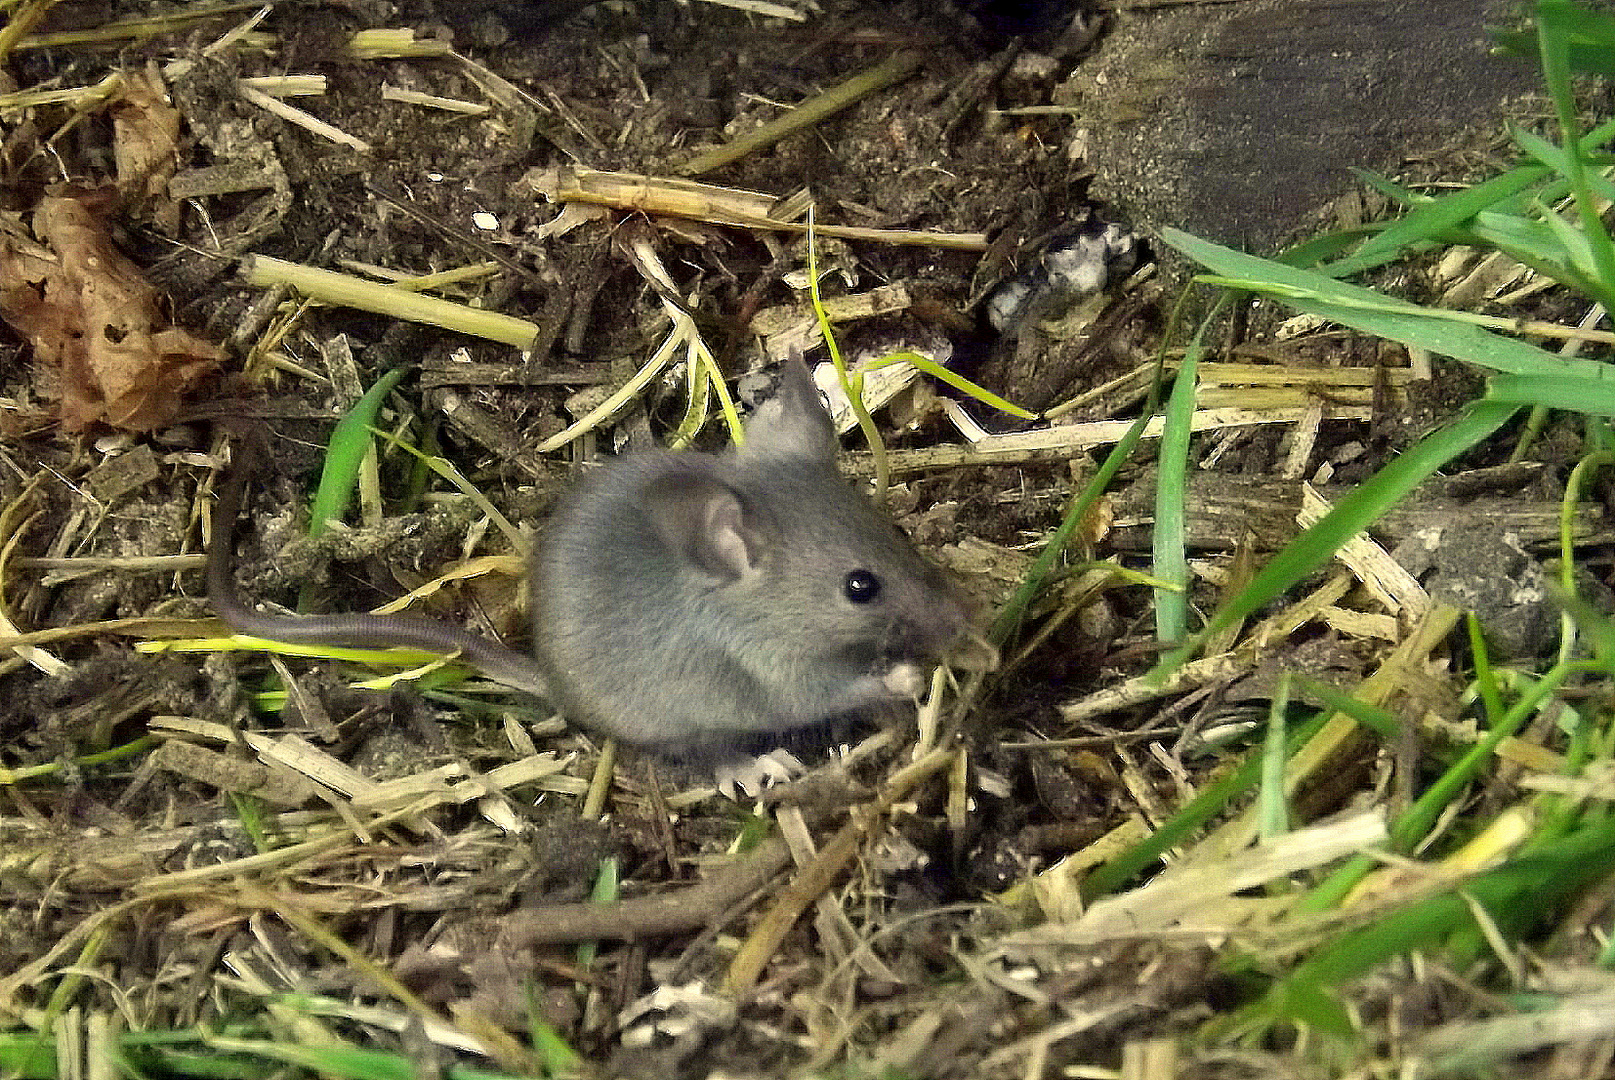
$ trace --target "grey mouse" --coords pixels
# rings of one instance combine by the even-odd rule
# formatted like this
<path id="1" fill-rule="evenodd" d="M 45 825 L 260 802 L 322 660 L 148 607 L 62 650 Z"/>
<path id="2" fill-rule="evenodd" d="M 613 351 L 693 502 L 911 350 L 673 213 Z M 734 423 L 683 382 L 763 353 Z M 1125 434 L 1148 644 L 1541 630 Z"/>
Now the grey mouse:
<path id="1" fill-rule="evenodd" d="M 743 446 L 718 454 L 664 451 L 627 455 L 585 482 L 550 521 L 534 565 L 534 640 L 568 714 L 632 743 L 672 748 L 725 747 L 739 736 L 780 733 L 915 695 L 923 684 L 923 664 L 942 658 L 969 628 L 965 606 L 940 572 L 922 559 L 905 538 L 837 473 L 835 432 L 805 364 L 796 356 L 784 364 L 777 394 L 759 406 L 746 427 Z"/>
<path id="2" fill-rule="evenodd" d="M 532 567 L 535 660 L 443 621 L 404 616 L 338 615 L 303 617 L 260 614 L 239 601 L 229 563 L 242 482 L 234 476 L 220 493 L 209 560 L 209 596 L 222 620 L 238 631 L 284 641 L 373 647 L 399 645 L 453 653 L 497 682 L 548 697 L 580 724 L 645 748 L 681 755 L 728 754 L 739 746 L 916 695 L 924 683 L 924 665 L 942 658 L 969 630 L 966 608 L 944 576 L 836 472 L 836 434 L 805 364 L 795 356 L 784 364 L 778 392 L 753 412 L 742 446 L 720 453 L 657 451 L 629 453 L 602 467 L 564 499 L 546 527 Z"/>

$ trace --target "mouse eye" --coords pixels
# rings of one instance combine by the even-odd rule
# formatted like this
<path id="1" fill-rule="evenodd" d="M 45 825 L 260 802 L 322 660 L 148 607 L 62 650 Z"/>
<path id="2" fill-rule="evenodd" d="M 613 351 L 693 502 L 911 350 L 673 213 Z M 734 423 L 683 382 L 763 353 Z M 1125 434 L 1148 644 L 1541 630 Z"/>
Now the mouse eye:
<path id="1" fill-rule="evenodd" d="M 856 604 L 868 604 L 879 596 L 882 586 L 880 579 L 870 571 L 860 569 L 849 572 L 844 579 L 843 586 L 844 594 L 848 600 Z"/>

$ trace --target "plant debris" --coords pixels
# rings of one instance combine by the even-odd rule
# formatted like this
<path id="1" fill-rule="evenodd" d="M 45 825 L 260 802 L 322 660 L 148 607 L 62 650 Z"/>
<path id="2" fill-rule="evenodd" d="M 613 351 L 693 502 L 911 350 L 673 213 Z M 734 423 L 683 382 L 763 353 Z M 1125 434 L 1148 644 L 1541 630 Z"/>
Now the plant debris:
<path id="1" fill-rule="evenodd" d="M 61 422 L 68 431 L 82 431 L 100 424 L 128 431 L 147 432 L 174 422 L 189 392 L 212 374 L 222 357 L 220 349 L 181 327 L 173 326 L 161 309 L 160 295 L 136 265 L 116 247 L 100 214 L 107 208 L 106 200 L 89 193 L 46 195 L 34 210 L 33 222 L 43 250 L 8 233 L 0 241 L 0 317 L 29 340 L 35 359 L 55 365 Z"/>
<path id="2" fill-rule="evenodd" d="M 1566 741 L 1608 706 L 1592 675 L 1526 709 L 1558 610 L 1544 601 L 1564 549 L 1607 578 L 1607 491 L 1564 493 L 1587 433 L 1550 419 L 1528 462 L 1491 438 L 1343 543 L 1324 569 L 1206 637 L 1200 655 L 1162 675 L 1161 610 L 1219 611 L 1317 520 L 1480 393 L 1468 370 L 1427 354 L 1256 306 L 1186 350 L 1158 248 L 1094 197 L 1114 174 L 1086 148 L 1127 138 L 1139 84 L 1077 116 L 1121 72 L 1085 66 L 1109 40 L 1149 42 L 1221 5 L 1117 5 L 1101 20 L 1072 5 L 804 3 L 256 3 L 99 5 L 22 0 L 1 32 L 0 451 L 9 467 L 0 524 L 0 1074 L 295 1075 L 465 1071 L 504 1075 L 1051 1077 L 1427 1075 L 1443 1063 L 1589 1077 L 1609 1073 L 1603 933 L 1615 839 L 1572 811 L 1612 796 L 1608 771 Z M 227 636 L 200 597 L 208 515 L 232 426 L 271 433 L 239 554 L 253 599 L 305 611 L 415 610 L 521 646 L 531 635 L 519 581 L 550 501 L 599 455 L 648 442 L 719 447 L 734 431 L 761 359 L 835 345 L 817 373 L 846 439 L 849 478 L 883 477 L 887 510 L 971 592 L 1004 657 L 999 671 L 937 671 L 915 709 L 792 746 L 809 772 L 737 805 L 680 763 L 632 756 L 443 658 L 287 647 Z M 1402 284 L 1489 305 L 1485 319 L 1520 334 L 1606 348 L 1609 335 L 1519 266 L 1436 253 Z M 1163 515 L 1181 519 L 1182 581 L 1152 577 Z M 1469 674 L 1498 645 L 1522 666 L 1493 701 Z M 1173 506 L 1159 497 L 1174 423 L 1191 467 Z M 1159 400 L 1159 379 L 1193 368 L 1192 409 Z M 306 535 L 316 475 L 356 478 L 320 499 L 323 534 Z M 1372 192 L 1336 209 L 1346 230 L 1382 209 Z M 1442 159 L 1421 180 L 1483 175 Z"/>

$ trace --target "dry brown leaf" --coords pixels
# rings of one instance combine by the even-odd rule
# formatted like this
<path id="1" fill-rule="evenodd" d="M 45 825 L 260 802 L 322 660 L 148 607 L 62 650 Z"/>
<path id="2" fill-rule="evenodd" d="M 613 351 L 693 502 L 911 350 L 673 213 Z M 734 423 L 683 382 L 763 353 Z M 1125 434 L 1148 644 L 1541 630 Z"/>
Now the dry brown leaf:
<path id="1" fill-rule="evenodd" d="M 28 339 L 37 358 L 59 366 L 61 423 L 70 431 L 79 431 L 97 423 L 134 431 L 148 431 L 171 423 L 185 394 L 213 370 L 220 358 L 219 348 L 171 324 L 162 311 L 156 290 L 145 280 L 139 268 L 119 251 L 92 207 L 95 195 L 81 194 L 44 196 L 34 214 L 34 231 L 50 252 L 29 250 L 10 237 L 0 247 L 0 317 Z"/>
<path id="2" fill-rule="evenodd" d="M 176 231 L 179 221 L 179 204 L 168 197 L 167 186 L 177 167 L 180 136 L 180 113 L 168 102 L 161 76 L 152 64 L 145 72 L 124 73 L 120 95 L 109 104 L 108 111 L 113 120 L 114 133 L 113 148 L 118 187 L 127 203 L 149 209 L 155 221 L 169 233 Z"/>

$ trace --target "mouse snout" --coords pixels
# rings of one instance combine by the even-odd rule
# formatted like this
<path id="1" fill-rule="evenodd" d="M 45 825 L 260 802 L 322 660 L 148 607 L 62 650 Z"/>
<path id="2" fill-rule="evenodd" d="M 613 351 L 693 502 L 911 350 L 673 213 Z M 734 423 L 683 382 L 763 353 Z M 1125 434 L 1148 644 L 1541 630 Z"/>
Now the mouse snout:
<path id="1" fill-rule="evenodd" d="M 951 603 L 940 607 L 926 618 L 895 618 L 888 621 L 880 638 L 879 653 L 889 660 L 937 661 L 946 656 L 958 640 L 968 633 L 969 622 L 962 607 Z"/>
<path id="2" fill-rule="evenodd" d="M 878 646 L 877 668 L 894 670 L 943 663 L 964 671 L 987 672 L 996 670 L 999 660 L 998 651 L 972 623 L 961 606 L 956 613 L 939 612 L 936 618 L 925 622 L 892 621 Z"/>
<path id="3" fill-rule="evenodd" d="M 928 619 L 907 621 L 903 627 L 894 627 L 889 639 L 903 658 L 941 662 L 966 671 L 985 672 L 996 670 L 999 661 L 998 650 L 981 632 L 968 602 L 952 588 L 947 588 Z"/>

